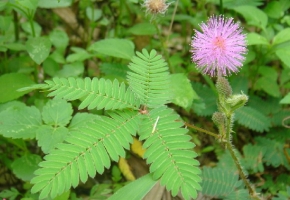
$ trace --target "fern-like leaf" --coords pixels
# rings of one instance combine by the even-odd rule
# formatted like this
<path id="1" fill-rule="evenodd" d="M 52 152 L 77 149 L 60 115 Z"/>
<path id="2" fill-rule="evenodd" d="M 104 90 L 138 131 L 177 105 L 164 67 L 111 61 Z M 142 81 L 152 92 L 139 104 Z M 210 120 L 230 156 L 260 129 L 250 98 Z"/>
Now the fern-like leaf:
<path id="1" fill-rule="evenodd" d="M 216 168 L 212 168 L 204 167 L 202 173 L 202 194 L 212 197 L 218 198 L 225 197 L 233 192 L 234 192 L 235 188 L 239 185 L 238 174 L 233 171 L 231 171 L 227 169 Z"/>
<path id="2" fill-rule="evenodd" d="M 88 78 L 83 79 L 77 78 L 57 78 L 57 77 L 52 80 L 47 80 L 45 84 L 41 84 L 30 87 L 33 89 L 46 89 L 52 92 L 47 95 L 50 96 L 55 96 L 70 101 L 79 99 L 83 102 L 79 105 L 79 109 L 82 109 L 88 107 L 88 109 L 95 109 L 93 108 L 110 110 L 119 109 L 130 108 L 139 109 L 140 103 L 139 99 L 135 97 L 134 93 L 130 90 L 126 89 L 124 82 L 120 84 L 116 79 L 113 82 L 109 80 L 95 78 L 91 79 L 87 77 Z M 24 88 L 25 90 L 30 89 L 28 88 Z"/>
<path id="3" fill-rule="evenodd" d="M 146 150 L 144 157 L 147 158 L 147 162 L 151 164 L 150 168 L 150 172 L 153 173 L 153 177 L 155 180 L 161 178 L 161 184 L 166 186 L 167 190 L 171 190 L 173 196 L 177 195 L 180 189 L 184 199 L 196 198 L 197 194 L 197 190 L 201 190 L 200 183 L 201 179 L 199 175 L 202 171 L 198 168 L 199 162 L 194 159 L 197 155 L 193 150 L 194 144 L 190 142 L 191 137 L 186 134 L 188 129 L 182 128 L 183 124 L 179 116 L 170 109 L 164 106 L 153 109 L 148 113 L 150 114 L 143 115 L 144 117 L 141 123 L 139 134 L 141 140 L 147 139 L 143 145 Z"/>
<path id="4" fill-rule="evenodd" d="M 243 107 L 239 109 L 234 113 L 236 114 L 235 117 L 239 124 L 243 125 L 251 129 L 259 132 L 268 131 L 269 131 L 269 127 L 271 126 L 270 121 L 267 117 L 258 111 L 250 107 Z"/>
<path id="5" fill-rule="evenodd" d="M 132 71 L 129 71 L 127 74 L 130 89 L 142 100 L 140 103 L 150 108 L 152 108 L 168 103 L 170 99 L 169 91 L 169 87 L 170 77 L 168 68 L 167 64 L 161 56 L 157 54 L 155 50 L 151 50 L 150 55 L 147 50 L 143 49 L 142 53 L 136 52 L 137 56 L 134 56 L 131 60 L 129 67 Z"/>
<path id="6" fill-rule="evenodd" d="M 79 183 L 79 181 L 85 182 L 89 176 L 94 178 L 96 171 L 100 174 L 104 172 L 104 167 L 109 168 L 111 163 L 110 158 L 115 161 L 119 160 L 119 156 L 125 157 L 124 148 L 128 150 L 133 140 L 132 135 L 135 135 L 138 128 L 140 114 L 137 112 L 123 110 L 125 111 L 121 112 L 111 113 L 112 118 L 106 117 L 101 117 L 93 122 L 88 123 L 78 129 L 75 127 L 70 136 L 66 138 L 66 143 L 57 144 L 57 149 L 51 151 L 49 155 L 45 156 L 45 160 L 38 165 L 42 168 L 35 171 L 36 176 L 31 181 L 31 183 L 35 184 L 32 189 L 33 193 L 41 191 L 40 196 L 41 199 L 45 198 L 49 196 L 52 198 L 70 189 L 71 186 L 76 187 Z"/>

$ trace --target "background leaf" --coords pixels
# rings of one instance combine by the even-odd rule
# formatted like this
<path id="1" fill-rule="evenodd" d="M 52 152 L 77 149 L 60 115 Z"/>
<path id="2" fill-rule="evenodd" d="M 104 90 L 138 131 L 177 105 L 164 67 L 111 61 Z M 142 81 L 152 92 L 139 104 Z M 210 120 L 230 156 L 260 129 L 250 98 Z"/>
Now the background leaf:
<path id="1" fill-rule="evenodd" d="M 193 89 L 187 77 L 183 74 L 179 73 L 180 74 L 171 74 L 170 77 L 170 87 L 171 93 L 173 97 L 173 103 L 187 109 L 192 106 L 192 101 L 195 99 L 199 99 L 198 95 L 197 94 Z"/>
<path id="2" fill-rule="evenodd" d="M 112 38 L 110 39 L 106 39 L 98 41 L 94 43 L 89 47 L 89 51 L 94 51 L 105 55 L 110 56 L 127 59 L 130 60 L 134 55 L 134 44 L 132 41 L 125 39 Z"/>
<path id="3" fill-rule="evenodd" d="M 43 125 L 37 130 L 36 134 L 36 138 L 38 141 L 38 146 L 40 146 L 42 150 L 45 154 L 48 154 L 51 150 L 55 148 L 57 144 L 63 142 L 66 137 L 69 133 L 68 129 L 64 127 L 55 127 L 44 125 Z"/>
<path id="4" fill-rule="evenodd" d="M 267 117 L 258 111 L 253 108 L 246 106 L 237 110 L 236 113 L 235 118 L 238 122 L 238 123 L 247 127 L 258 132 L 268 131 L 270 127 L 271 126 L 270 121 Z"/>
<path id="5" fill-rule="evenodd" d="M 128 29 L 128 32 L 135 35 L 153 35 L 157 33 L 156 27 L 151 23 L 139 23 L 137 24 L 132 27 Z"/>
<path id="6" fill-rule="evenodd" d="M 31 154 L 27 154 L 23 156 L 14 160 L 11 165 L 12 170 L 13 172 L 16 176 L 24 181 L 30 181 L 35 175 L 34 176 L 34 171 L 39 168 L 38 165 L 42 160 L 40 156 L 39 155 Z"/>
<path id="7" fill-rule="evenodd" d="M 234 10 L 242 15 L 246 20 L 249 25 L 251 25 L 265 29 L 268 22 L 268 18 L 266 14 L 261 10 L 253 6 L 243 5 L 245 6 L 239 6 L 234 8 Z"/>
<path id="8" fill-rule="evenodd" d="M 38 5 L 38 7 L 43 8 L 54 8 L 67 7 L 71 5 L 72 4 L 72 0 L 48 0 L 50 1 L 44 0 L 39 0 Z"/>
<path id="9" fill-rule="evenodd" d="M 131 200 L 138 200 L 143 199 L 146 194 L 156 185 L 158 181 L 154 180 L 151 174 L 148 174 L 132 182 L 119 190 L 110 197 L 109 196 L 108 200 L 119 200 L 124 198 L 125 197 Z"/>
<path id="10" fill-rule="evenodd" d="M 18 92 L 17 90 L 24 87 L 31 85 L 34 83 L 29 77 L 23 74 L 19 73 L 12 73 L 8 74 L 5 74 L 1 76 L 0 77 L 0 103 L 1 103 L 13 100 L 24 95 L 30 91 L 28 91 Z"/>
<path id="11" fill-rule="evenodd" d="M 37 38 L 32 38 L 27 41 L 26 44 L 27 52 L 28 52 L 30 57 L 39 65 L 47 58 L 50 52 L 51 46 L 51 42 L 48 38 L 44 37 L 35 37 Z"/>
<path id="12" fill-rule="evenodd" d="M 35 106 L 29 107 L 22 104 L 16 106 L 15 107 L 13 102 L 9 102 L 9 103 L 0 106 L 5 106 L 1 109 L 4 109 L 0 112 L 0 134 L 6 137 L 11 138 L 21 138 L 25 139 L 29 138 L 33 138 L 35 137 L 37 128 L 41 125 L 41 119 L 39 110 L 34 107 Z"/>

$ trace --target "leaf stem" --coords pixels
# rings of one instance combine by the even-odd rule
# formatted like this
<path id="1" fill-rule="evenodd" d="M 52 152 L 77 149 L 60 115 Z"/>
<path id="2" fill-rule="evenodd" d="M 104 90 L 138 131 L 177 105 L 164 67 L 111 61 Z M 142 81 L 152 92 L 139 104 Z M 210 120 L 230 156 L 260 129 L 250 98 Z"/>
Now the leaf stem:
<path id="1" fill-rule="evenodd" d="M 192 128 L 198 131 L 205 133 L 214 137 L 217 139 L 220 139 L 220 136 L 219 135 L 209 131 L 203 129 L 190 124 L 186 122 L 183 123 L 188 127 Z"/>

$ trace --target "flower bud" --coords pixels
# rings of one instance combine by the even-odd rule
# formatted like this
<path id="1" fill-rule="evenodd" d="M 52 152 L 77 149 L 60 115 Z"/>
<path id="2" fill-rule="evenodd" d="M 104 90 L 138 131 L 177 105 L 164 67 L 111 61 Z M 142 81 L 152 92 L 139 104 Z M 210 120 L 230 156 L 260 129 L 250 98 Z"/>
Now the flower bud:
<path id="1" fill-rule="evenodd" d="M 233 95 L 230 97 L 226 99 L 226 103 L 230 108 L 232 112 L 237 109 L 244 106 L 247 102 L 248 100 L 248 96 L 244 94 L 239 94 L 237 95 Z"/>
<path id="2" fill-rule="evenodd" d="M 219 126 L 225 123 L 225 118 L 223 113 L 219 112 L 215 112 L 212 116 L 212 119 L 215 125 L 218 126 Z"/>
<path id="3" fill-rule="evenodd" d="M 146 8 L 146 12 L 149 13 L 154 14 L 152 15 L 159 14 L 163 14 L 167 11 L 169 4 L 165 2 L 167 1 L 165 0 L 145 0 L 143 6 L 144 7 Z"/>
<path id="4" fill-rule="evenodd" d="M 216 86 L 218 93 L 223 95 L 227 98 L 231 96 L 232 94 L 232 89 L 227 79 L 223 77 L 219 76 L 217 80 Z"/>

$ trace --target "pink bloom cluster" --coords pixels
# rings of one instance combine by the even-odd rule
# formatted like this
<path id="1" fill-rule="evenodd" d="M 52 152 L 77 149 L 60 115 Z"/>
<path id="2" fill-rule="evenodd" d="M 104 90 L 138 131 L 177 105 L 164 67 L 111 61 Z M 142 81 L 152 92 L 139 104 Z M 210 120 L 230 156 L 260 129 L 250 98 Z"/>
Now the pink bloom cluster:
<path id="1" fill-rule="evenodd" d="M 196 31 L 196 33 L 192 40 L 191 46 L 192 61 L 196 63 L 197 67 L 202 73 L 207 74 L 211 76 L 225 76 L 229 75 L 233 72 L 238 72 L 240 67 L 242 67 L 242 63 L 245 59 L 245 55 L 247 51 L 246 46 L 246 38 L 238 24 L 234 23 L 232 18 L 226 19 L 222 16 L 213 16 L 209 18 L 207 24 L 203 23 L 200 25 L 202 32 Z"/>

